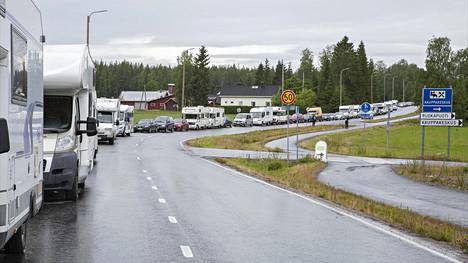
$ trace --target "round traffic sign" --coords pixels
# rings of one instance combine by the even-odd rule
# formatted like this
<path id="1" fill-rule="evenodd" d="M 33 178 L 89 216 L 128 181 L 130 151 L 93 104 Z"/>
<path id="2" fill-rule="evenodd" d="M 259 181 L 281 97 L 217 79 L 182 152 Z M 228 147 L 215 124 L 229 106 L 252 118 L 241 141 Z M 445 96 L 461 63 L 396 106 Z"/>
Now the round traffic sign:
<path id="1" fill-rule="evenodd" d="M 372 107 L 372 105 L 370 103 L 366 102 L 362 104 L 361 105 L 360 107 L 362 112 L 367 113 L 371 111 Z"/>
<path id="2" fill-rule="evenodd" d="M 287 105 L 291 105 L 295 103 L 296 103 L 296 95 L 294 91 L 292 90 L 284 90 L 281 95 L 281 100 L 282 104 Z"/>

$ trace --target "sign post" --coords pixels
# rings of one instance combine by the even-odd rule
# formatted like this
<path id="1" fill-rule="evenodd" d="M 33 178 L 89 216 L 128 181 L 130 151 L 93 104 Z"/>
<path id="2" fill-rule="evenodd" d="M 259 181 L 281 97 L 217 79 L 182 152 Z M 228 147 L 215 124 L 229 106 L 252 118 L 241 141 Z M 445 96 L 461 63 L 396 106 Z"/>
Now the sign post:
<path id="1" fill-rule="evenodd" d="M 294 104 L 295 102 L 296 104 L 296 95 L 294 91 L 289 89 L 282 91 L 281 96 L 280 95 L 282 104 L 286 106 L 287 108 L 287 163 L 289 167 L 290 154 L 289 147 L 289 124 L 290 120 L 289 115 L 289 106 Z"/>

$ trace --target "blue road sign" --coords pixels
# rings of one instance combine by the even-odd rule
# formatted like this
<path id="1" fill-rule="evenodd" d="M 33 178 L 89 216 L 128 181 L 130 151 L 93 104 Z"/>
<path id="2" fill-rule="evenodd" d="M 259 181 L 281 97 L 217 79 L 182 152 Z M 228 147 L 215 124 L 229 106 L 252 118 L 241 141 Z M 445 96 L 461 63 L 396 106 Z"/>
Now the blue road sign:
<path id="1" fill-rule="evenodd" d="M 362 104 L 361 104 L 360 108 L 362 112 L 367 113 L 371 111 L 372 107 L 372 105 L 370 103 L 366 102 Z"/>
<path id="2" fill-rule="evenodd" d="M 422 112 L 452 112 L 452 101 L 453 93 L 452 88 L 424 88 L 422 96 Z"/>

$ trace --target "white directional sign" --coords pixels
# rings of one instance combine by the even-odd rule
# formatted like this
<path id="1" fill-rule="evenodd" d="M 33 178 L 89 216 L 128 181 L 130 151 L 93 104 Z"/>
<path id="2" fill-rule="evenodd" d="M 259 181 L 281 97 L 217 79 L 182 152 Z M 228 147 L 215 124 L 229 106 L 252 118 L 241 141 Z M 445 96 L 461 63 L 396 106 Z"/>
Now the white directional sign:
<path id="1" fill-rule="evenodd" d="M 420 121 L 420 125 L 425 126 L 438 126 L 459 127 L 463 126 L 463 120 L 461 119 L 445 120 L 427 119 L 421 119 Z"/>
<path id="2" fill-rule="evenodd" d="M 315 153 L 314 158 L 323 162 L 327 162 L 327 143 L 324 141 L 318 141 L 315 146 Z"/>
<path id="3" fill-rule="evenodd" d="M 431 119 L 444 120 L 448 120 L 455 119 L 455 113 L 434 113 L 430 112 L 428 113 L 421 113 L 421 119 Z"/>

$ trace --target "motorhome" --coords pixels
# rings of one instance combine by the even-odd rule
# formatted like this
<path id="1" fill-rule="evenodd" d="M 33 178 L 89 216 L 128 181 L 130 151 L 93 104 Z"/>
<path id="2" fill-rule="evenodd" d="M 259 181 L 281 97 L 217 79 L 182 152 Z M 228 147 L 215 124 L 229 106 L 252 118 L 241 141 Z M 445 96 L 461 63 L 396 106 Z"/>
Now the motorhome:
<path id="1" fill-rule="evenodd" d="M 253 119 L 253 124 L 256 125 L 269 125 L 273 124 L 273 111 L 272 107 L 258 107 L 254 108 L 251 108 L 250 113 Z"/>
<path id="2" fill-rule="evenodd" d="M 0 0 L 0 247 L 9 253 L 24 253 L 26 244 L 26 227 L 28 219 L 37 214 L 43 204 L 43 166 L 42 162 L 43 150 L 43 47 L 44 39 L 43 35 L 41 13 L 33 1 L 29 0 L 11 0 L 6 4 L 5 0 Z"/>
<path id="3" fill-rule="evenodd" d="M 308 114 L 312 114 L 314 117 L 315 115 L 315 117 L 317 121 L 321 121 L 322 119 L 322 111 L 321 107 L 309 107 L 311 108 L 306 108 L 306 110 Z"/>
<path id="4" fill-rule="evenodd" d="M 44 175 L 44 187 L 46 191 L 64 191 L 66 199 L 74 201 L 78 200 L 79 187 L 83 188 L 87 177 L 91 172 L 94 166 L 94 160 L 97 150 L 95 141 L 97 132 L 95 114 L 96 103 L 94 78 L 95 74 L 95 67 L 89 56 L 87 45 L 59 45 L 57 46 L 45 46 L 44 53 Z"/>
<path id="5" fill-rule="evenodd" d="M 392 106 L 392 111 L 397 111 L 398 109 L 398 100 L 391 100 Z"/>
<path id="6" fill-rule="evenodd" d="M 225 115 L 224 112 L 224 108 L 212 107 L 208 107 L 209 115 L 209 123 L 208 127 L 211 128 L 218 128 L 223 127 L 226 121 Z"/>
<path id="7" fill-rule="evenodd" d="M 377 109 L 373 112 L 375 112 L 375 115 L 382 115 L 387 113 L 387 108 L 385 107 L 385 103 L 374 103 L 373 106 Z"/>
<path id="8" fill-rule="evenodd" d="M 130 136 L 133 131 L 134 127 L 134 106 L 125 105 L 121 104 L 120 107 L 119 118 L 118 135 L 121 136 Z"/>
<path id="9" fill-rule="evenodd" d="M 286 110 L 285 110 L 281 107 L 272 107 L 273 113 L 273 124 L 283 124 L 287 122 L 287 117 Z"/>
<path id="10" fill-rule="evenodd" d="M 394 110 L 393 106 L 393 102 L 391 101 L 388 101 L 384 102 L 385 107 L 387 110 L 387 112 L 393 112 Z"/>
<path id="11" fill-rule="evenodd" d="M 209 112 L 208 108 L 201 106 L 197 106 L 195 107 L 184 107 L 182 110 L 183 119 L 186 119 L 189 125 L 189 129 L 197 129 L 195 130 L 207 128 L 209 125 Z"/>
<path id="12" fill-rule="evenodd" d="M 118 127 L 120 124 L 119 118 L 120 106 L 120 99 L 98 98 L 96 106 L 97 110 L 98 128 L 98 141 L 108 141 L 112 146 L 117 136 Z"/>
<path id="13" fill-rule="evenodd" d="M 350 113 L 352 110 L 352 109 L 351 105 L 348 105 L 344 106 L 339 106 L 339 112 L 343 114 L 344 118 L 350 117 Z"/>

